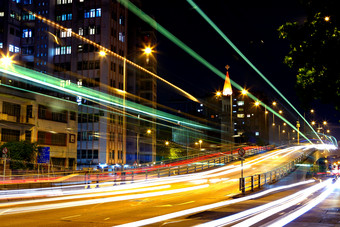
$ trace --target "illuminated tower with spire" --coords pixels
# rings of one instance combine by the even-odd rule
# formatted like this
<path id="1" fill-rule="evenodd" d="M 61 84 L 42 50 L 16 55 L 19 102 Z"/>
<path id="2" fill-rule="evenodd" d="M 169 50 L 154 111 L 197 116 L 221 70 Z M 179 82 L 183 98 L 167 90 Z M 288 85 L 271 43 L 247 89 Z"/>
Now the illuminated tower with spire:
<path id="1" fill-rule="evenodd" d="M 227 149 L 232 147 L 233 143 L 233 130 L 232 109 L 232 89 L 229 76 L 229 72 L 228 71 L 230 67 L 228 64 L 225 68 L 227 69 L 225 81 L 222 94 L 222 106 L 221 127 L 221 131 L 222 149 Z"/>

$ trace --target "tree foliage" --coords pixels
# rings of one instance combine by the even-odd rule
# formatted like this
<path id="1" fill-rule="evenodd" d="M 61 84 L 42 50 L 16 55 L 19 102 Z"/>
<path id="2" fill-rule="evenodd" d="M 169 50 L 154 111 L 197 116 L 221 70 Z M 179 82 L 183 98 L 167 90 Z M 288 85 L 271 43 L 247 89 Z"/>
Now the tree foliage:
<path id="1" fill-rule="evenodd" d="M 340 110 L 340 42 L 339 13 L 340 13 L 338 0 L 327 0 L 323 1 L 313 0 L 303 0 L 301 2 L 306 10 L 307 16 L 304 22 L 287 22 L 278 29 L 280 38 L 289 40 L 290 50 L 283 62 L 296 71 L 297 75 L 296 89 L 301 100 L 306 104 L 306 108 L 311 101 L 311 97 L 324 103 L 333 104 L 337 110 Z"/>
<path id="2" fill-rule="evenodd" d="M 33 165 L 37 150 L 38 150 L 37 145 L 36 143 L 31 143 L 27 141 L 10 141 L 12 142 L 7 142 L 3 144 L 0 148 L 1 150 L 5 147 L 8 149 L 7 158 L 11 159 L 10 160 L 10 167 L 12 170 L 21 169 L 32 169 L 34 165 Z"/>

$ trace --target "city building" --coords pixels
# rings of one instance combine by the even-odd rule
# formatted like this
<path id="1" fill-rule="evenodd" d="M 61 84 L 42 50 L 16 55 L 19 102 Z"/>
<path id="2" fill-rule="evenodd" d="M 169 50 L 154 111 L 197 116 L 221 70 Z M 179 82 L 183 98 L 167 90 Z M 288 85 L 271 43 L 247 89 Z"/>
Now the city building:
<path id="1" fill-rule="evenodd" d="M 125 95 L 125 90 L 141 97 L 136 102 L 156 108 L 156 78 L 133 69 L 129 70 L 125 60 L 110 55 L 110 51 L 133 60 L 153 73 L 157 71 L 157 60 L 149 56 L 142 62 L 133 56 L 139 54 L 135 50 L 145 44 L 154 45 L 157 41 L 153 31 L 146 30 L 137 23 L 132 23 L 130 32 L 135 31 L 129 40 L 132 50 L 128 50 L 128 11 L 116 1 L 102 0 L 89 1 L 79 0 L 43 0 L 38 2 L 30 0 L 19 0 L 15 1 L 7 0 L 0 3 L 1 8 L 0 13 L 0 50 L 3 55 L 12 55 L 17 64 L 60 78 L 60 84 L 76 83 L 80 86 L 88 87 L 124 99 L 129 99 Z M 79 131 L 76 135 L 78 155 L 78 166 L 95 166 L 101 163 L 113 164 L 130 162 L 135 159 L 129 156 L 127 161 L 127 132 L 132 130 L 130 120 L 122 107 L 113 107 L 79 97 L 74 97 L 58 92 L 45 91 L 44 89 L 31 87 L 42 92 L 67 100 L 78 101 L 77 119 Z M 137 146 L 144 163 L 154 160 L 156 152 L 155 143 L 157 133 L 147 135 L 141 131 L 135 136 L 135 144 L 129 147 L 129 153 L 138 153 Z M 150 118 L 145 121 L 137 120 L 137 125 L 143 125 L 139 129 L 143 128 L 156 132 L 155 120 Z M 142 145 L 137 145 L 138 140 Z M 1 79 L 5 82 L 6 78 Z"/>
<path id="2" fill-rule="evenodd" d="M 33 143 L 37 142 L 39 146 L 48 147 L 50 157 L 49 162 L 53 167 L 53 169 L 76 169 L 77 147 L 76 134 L 77 136 L 77 123 L 76 119 L 77 105 L 73 102 L 53 97 L 42 96 L 28 92 L 24 92 L 11 88 L 6 87 L 2 85 L 0 91 L 0 143 L 25 140 Z"/>

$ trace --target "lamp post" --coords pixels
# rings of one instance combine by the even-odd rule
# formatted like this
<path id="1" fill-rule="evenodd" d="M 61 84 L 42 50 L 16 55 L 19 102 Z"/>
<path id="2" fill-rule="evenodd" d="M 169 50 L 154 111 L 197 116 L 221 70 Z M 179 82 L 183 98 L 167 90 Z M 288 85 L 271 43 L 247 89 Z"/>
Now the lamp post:
<path id="1" fill-rule="evenodd" d="M 197 141 L 199 142 L 199 147 L 201 152 L 201 144 L 204 142 L 201 140 Z"/>

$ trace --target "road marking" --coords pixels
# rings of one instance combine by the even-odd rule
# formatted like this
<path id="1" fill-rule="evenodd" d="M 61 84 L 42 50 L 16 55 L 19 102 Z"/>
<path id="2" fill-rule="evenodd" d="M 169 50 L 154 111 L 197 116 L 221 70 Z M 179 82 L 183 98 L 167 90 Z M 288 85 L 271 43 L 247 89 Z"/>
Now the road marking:
<path id="1" fill-rule="evenodd" d="M 154 207 L 172 207 L 172 205 L 170 204 L 166 204 L 164 205 L 159 205 Z"/>
<path id="2" fill-rule="evenodd" d="M 68 219 L 81 216 L 82 215 L 72 215 L 74 216 L 69 216 L 61 218 L 62 219 Z"/>
<path id="3" fill-rule="evenodd" d="M 178 204 L 176 205 L 183 205 L 193 203 L 196 201 L 189 201 L 187 202 L 186 202 Z"/>

